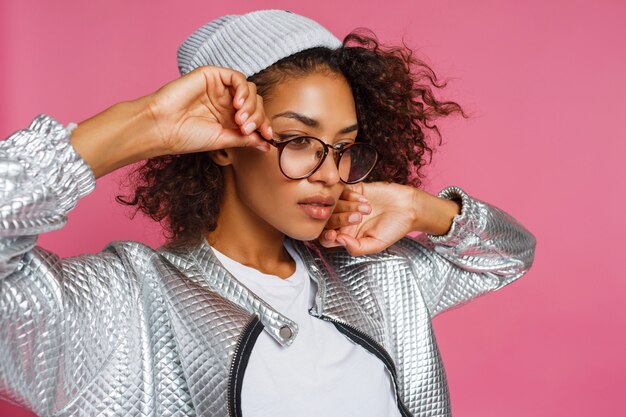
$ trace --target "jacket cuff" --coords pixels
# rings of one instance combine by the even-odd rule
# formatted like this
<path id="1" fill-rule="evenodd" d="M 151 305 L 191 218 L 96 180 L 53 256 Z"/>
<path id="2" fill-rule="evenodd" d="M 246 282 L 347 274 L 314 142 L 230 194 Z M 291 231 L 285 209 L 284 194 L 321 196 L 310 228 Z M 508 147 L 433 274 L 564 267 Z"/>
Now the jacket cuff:
<path id="1" fill-rule="evenodd" d="M 426 233 L 429 240 L 434 243 L 454 246 L 460 243 L 466 235 L 475 225 L 474 223 L 479 219 L 478 212 L 478 206 L 474 200 L 465 192 L 460 187 L 454 186 L 449 186 L 438 192 L 438 197 L 452 200 L 458 202 L 461 206 L 461 213 L 455 215 L 450 229 L 445 235 L 435 235 Z"/>
<path id="2" fill-rule="evenodd" d="M 34 118 L 28 128 L 10 137 L 2 150 L 21 164 L 24 168 L 27 175 L 40 180 L 59 198 L 60 205 L 63 209 L 68 210 L 74 207 L 78 199 L 92 192 L 96 184 L 96 178 L 91 168 L 77 152 L 70 142 L 71 132 L 77 125 L 70 122 L 66 128 L 57 120 L 47 114 L 41 114 Z"/>

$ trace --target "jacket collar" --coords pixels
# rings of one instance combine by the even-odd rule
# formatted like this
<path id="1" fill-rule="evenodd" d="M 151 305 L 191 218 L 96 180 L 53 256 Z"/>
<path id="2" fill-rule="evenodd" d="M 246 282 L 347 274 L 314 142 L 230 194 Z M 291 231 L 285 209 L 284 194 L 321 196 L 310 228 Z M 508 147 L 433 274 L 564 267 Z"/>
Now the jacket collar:
<path id="1" fill-rule="evenodd" d="M 189 251 L 178 251 L 159 248 L 158 252 L 168 259 L 187 277 L 195 281 L 201 277 L 211 290 L 215 291 L 225 298 L 253 314 L 257 314 L 270 335 L 283 346 L 291 346 L 298 333 L 298 324 L 276 310 L 234 277 L 221 263 L 204 237 L 201 242 Z M 322 314 L 325 299 L 326 285 L 324 274 L 324 262 L 320 252 L 313 243 L 296 240 L 286 236 L 302 259 L 310 277 L 316 281 L 318 288 L 315 304 L 316 314 Z"/>

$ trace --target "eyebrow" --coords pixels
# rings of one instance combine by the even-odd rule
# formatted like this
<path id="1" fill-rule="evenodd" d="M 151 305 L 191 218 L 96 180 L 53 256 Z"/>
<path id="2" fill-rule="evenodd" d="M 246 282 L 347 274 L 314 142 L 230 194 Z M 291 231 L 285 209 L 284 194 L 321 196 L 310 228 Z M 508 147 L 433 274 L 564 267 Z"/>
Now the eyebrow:
<path id="1" fill-rule="evenodd" d="M 319 121 L 299 113 L 292 111 L 286 111 L 281 113 L 280 113 L 273 116 L 272 119 L 280 117 L 284 117 L 294 119 L 310 127 L 319 129 L 320 125 Z M 344 128 L 339 131 L 340 134 L 349 133 L 358 130 L 358 123 Z"/>

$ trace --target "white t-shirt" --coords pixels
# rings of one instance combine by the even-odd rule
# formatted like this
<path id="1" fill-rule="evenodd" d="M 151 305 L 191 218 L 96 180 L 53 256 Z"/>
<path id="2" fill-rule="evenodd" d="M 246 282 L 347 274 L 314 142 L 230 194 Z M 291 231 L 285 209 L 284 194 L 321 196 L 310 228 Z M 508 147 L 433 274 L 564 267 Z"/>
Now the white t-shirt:
<path id="1" fill-rule="evenodd" d="M 340 332 L 333 324 L 310 315 L 308 309 L 312 307 L 317 289 L 316 283 L 308 276 L 305 265 L 289 241 L 285 240 L 284 246 L 296 263 L 296 272 L 285 280 L 275 275 L 269 275 L 235 261 L 213 248 L 220 262 L 243 284 L 278 311 L 296 322 L 300 328 L 298 334 L 290 347 L 283 347 L 266 332 L 261 332 L 251 353 L 242 384 L 242 414 L 246 417 L 303 417 L 316 416 L 335 417 L 356 416 L 363 417 L 400 416 L 390 375 L 381 360 Z"/>

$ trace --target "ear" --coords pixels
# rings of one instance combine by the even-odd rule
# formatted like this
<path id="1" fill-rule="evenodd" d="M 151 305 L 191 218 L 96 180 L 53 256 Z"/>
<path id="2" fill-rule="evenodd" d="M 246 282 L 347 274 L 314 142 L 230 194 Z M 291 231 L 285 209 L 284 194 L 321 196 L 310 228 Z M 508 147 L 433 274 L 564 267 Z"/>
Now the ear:
<path id="1" fill-rule="evenodd" d="M 210 158 L 219 166 L 227 166 L 232 164 L 231 156 L 227 149 L 219 149 L 217 150 L 209 151 L 208 153 Z"/>

